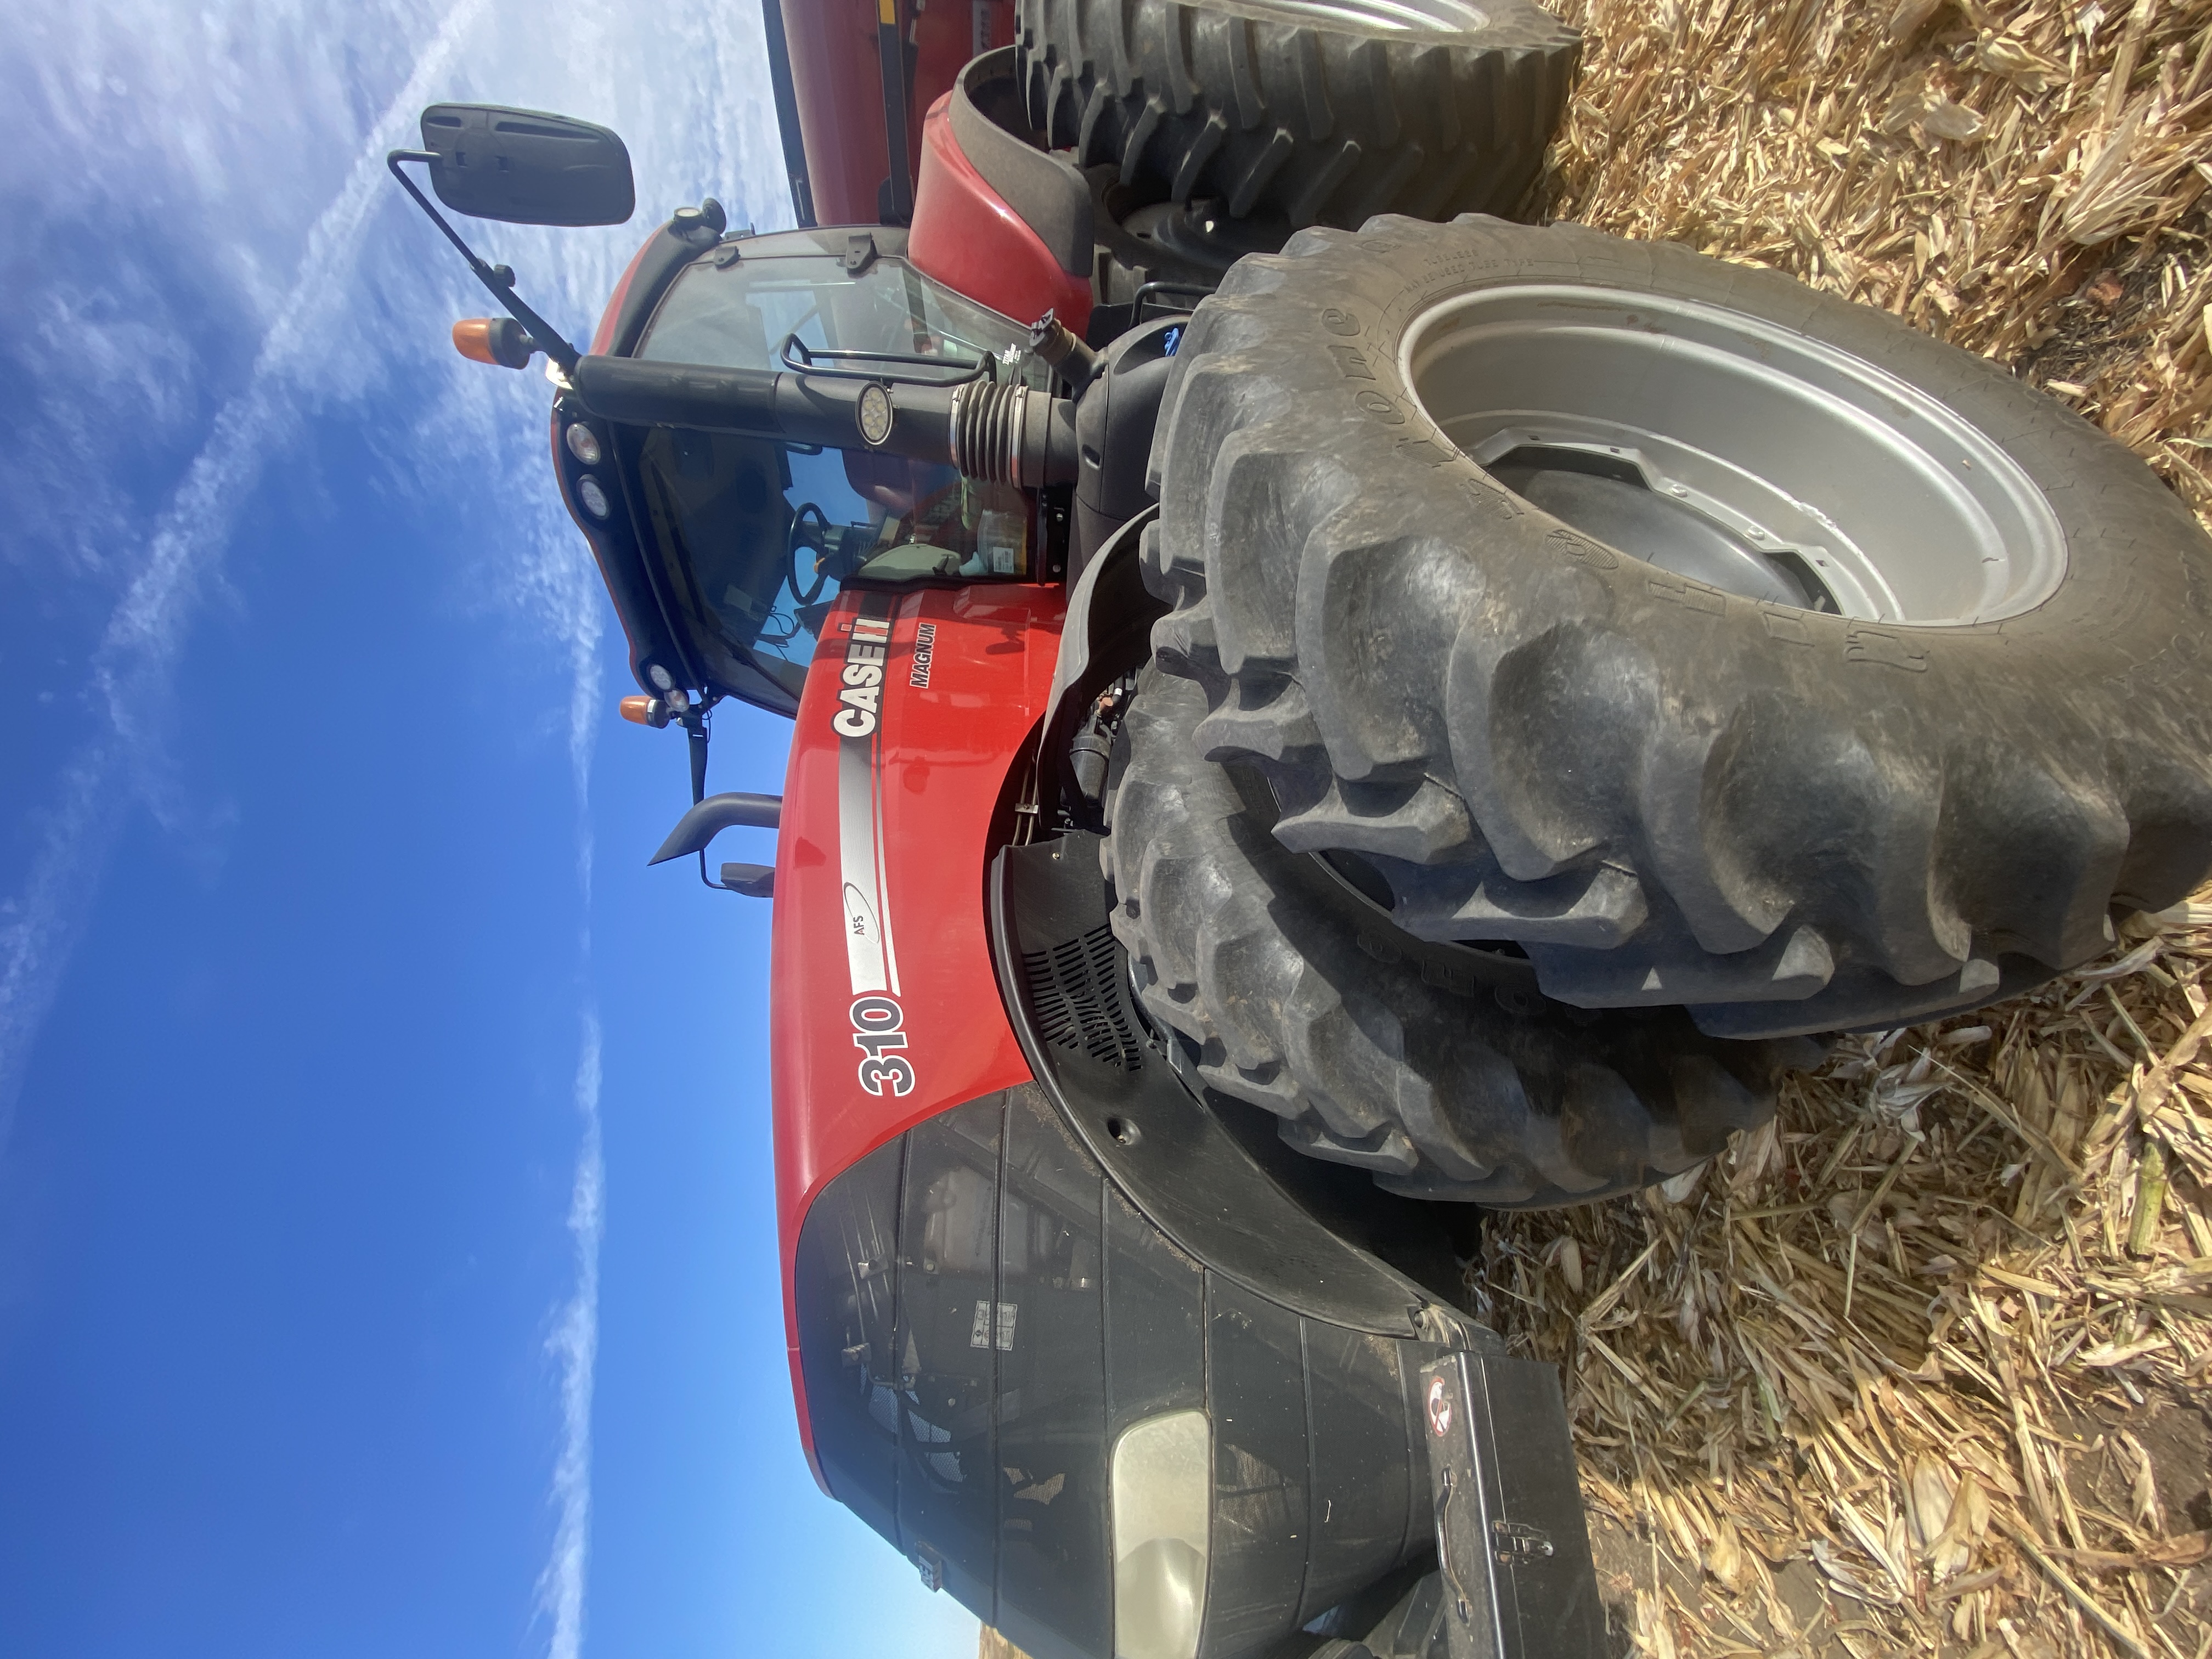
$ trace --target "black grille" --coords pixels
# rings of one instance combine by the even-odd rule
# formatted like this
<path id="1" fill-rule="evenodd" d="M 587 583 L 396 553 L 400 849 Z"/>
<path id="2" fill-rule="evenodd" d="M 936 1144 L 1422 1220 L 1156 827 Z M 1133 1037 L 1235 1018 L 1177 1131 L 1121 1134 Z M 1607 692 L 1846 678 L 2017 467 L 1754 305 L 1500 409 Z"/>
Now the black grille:
<path id="1" fill-rule="evenodd" d="M 1122 1005 L 1118 980 L 1118 955 L 1109 924 L 1102 924 L 1083 935 L 1044 951 L 1024 952 L 1024 960 L 1037 1030 L 1046 1042 L 1087 1054 L 1091 1060 L 1128 1071 L 1139 1070 L 1142 1062 L 1138 1040 Z"/>

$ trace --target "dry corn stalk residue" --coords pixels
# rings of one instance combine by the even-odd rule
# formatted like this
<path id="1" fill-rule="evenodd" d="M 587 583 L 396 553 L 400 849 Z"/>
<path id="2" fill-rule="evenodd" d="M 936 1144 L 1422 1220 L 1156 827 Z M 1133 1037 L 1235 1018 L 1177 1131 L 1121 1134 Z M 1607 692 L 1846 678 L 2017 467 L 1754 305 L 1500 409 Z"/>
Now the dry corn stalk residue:
<path id="1" fill-rule="evenodd" d="M 1490 1231 L 1475 1302 L 1526 1352 L 1564 1364 L 1606 1586 L 1644 1653 L 2177 1654 L 2212 1652 L 2212 1515 L 2204 1512 L 2212 1350 L 2212 1006 L 2197 981 L 2212 964 L 2212 906 L 2130 923 L 2127 953 L 2006 1006 L 1943 1024 L 1846 1040 L 1820 1076 L 1787 1086 L 1778 1119 L 1711 1164 L 1634 1200 L 1504 1219 Z"/>
<path id="2" fill-rule="evenodd" d="M 1500 1218 L 1469 1281 L 1477 1304 L 1524 1351 L 1565 1364 L 1606 1589 L 1628 1648 L 1665 1656 L 1736 1653 L 2212 1656 L 2212 1044 L 2203 975 L 2212 963 L 2212 907 L 2129 922 L 2113 959 L 2011 1003 L 1938 1024 L 1846 1040 L 1822 1073 L 1787 1087 L 1778 1122 L 1664 1190 L 1584 1210 Z M 1587 32 L 1584 70 L 1534 210 L 1785 271 L 2006 364 L 2143 455 L 2205 517 L 2212 514 L 2212 348 L 2204 303 L 2212 295 L 2212 2 L 2005 5 L 1937 0 L 1866 6 L 1795 0 L 1566 0 L 1559 9 Z"/>

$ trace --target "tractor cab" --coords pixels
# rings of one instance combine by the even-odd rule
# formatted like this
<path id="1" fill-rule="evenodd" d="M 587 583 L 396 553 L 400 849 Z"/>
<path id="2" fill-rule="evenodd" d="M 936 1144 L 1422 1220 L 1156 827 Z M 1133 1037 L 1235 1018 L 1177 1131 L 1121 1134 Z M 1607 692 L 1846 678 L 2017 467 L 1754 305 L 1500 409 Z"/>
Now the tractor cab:
<path id="1" fill-rule="evenodd" d="M 682 648 L 701 672 L 696 685 L 757 700 L 763 678 L 794 700 L 841 587 L 1028 580 L 1037 560 L 1032 514 L 1015 486 L 964 477 L 954 467 L 860 446 L 838 449 L 744 432 L 586 423 L 617 481 L 655 591 L 665 594 Z M 1047 370 L 1026 351 L 1028 331 L 939 285 L 872 237 L 805 231 L 720 242 L 678 271 L 630 353 L 637 360 L 943 388 L 984 380 L 1043 386 Z"/>

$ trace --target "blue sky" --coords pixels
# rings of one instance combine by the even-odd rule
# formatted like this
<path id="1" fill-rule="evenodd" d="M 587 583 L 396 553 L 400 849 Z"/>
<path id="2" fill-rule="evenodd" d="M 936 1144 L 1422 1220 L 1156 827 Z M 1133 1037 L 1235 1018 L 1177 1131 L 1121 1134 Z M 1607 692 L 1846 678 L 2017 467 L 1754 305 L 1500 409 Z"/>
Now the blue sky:
<path id="1" fill-rule="evenodd" d="M 475 97 L 569 112 L 622 130 L 639 173 L 638 218 L 607 232 L 477 228 L 539 309 L 581 336 L 650 223 L 707 192 L 764 228 L 788 222 L 755 7 L 744 0 L 602 4 L 0 3 L 11 48 L 0 60 L 0 359 L 12 386 L 0 552 L 0 1653 L 45 1656 L 972 1654 L 975 1623 L 811 1485 L 796 1445 L 775 1266 L 766 1066 L 767 909 L 641 863 L 687 800 L 681 737 L 620 725 L 621 638 L 549 476 L 543 380 L 463 363 L 445 336 L 482 296 L 381 170 L 424 101 Z M 780 789 L 786 728 L 738 710 L 718 720 L 714 787 Z"/>

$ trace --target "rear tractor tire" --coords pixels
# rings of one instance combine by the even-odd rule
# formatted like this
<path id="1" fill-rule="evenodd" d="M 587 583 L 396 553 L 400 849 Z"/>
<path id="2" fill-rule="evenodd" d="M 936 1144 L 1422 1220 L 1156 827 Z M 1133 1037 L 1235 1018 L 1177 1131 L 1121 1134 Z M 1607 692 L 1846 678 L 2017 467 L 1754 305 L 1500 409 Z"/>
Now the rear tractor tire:
<path id="1" fill-rule="evenodd" d="M 1383 211 L 1437 218 L 1464 211 L 1510 212 L 1532 183 L 1562 115 L 1579 51 L 1579 34 L 1531 0 L 1020 0 L 1017 54 L 1030 121 L 1084 166 L 1115 165 L 1123 184 L 1161 188 L 1178 204 L 1197 197 L 1220 202 L 1230 216 L 1349 226 Z"/>

